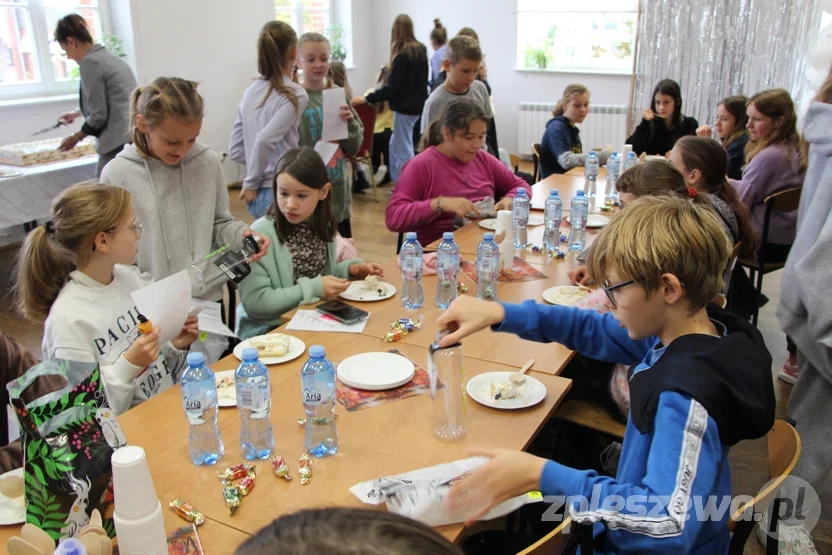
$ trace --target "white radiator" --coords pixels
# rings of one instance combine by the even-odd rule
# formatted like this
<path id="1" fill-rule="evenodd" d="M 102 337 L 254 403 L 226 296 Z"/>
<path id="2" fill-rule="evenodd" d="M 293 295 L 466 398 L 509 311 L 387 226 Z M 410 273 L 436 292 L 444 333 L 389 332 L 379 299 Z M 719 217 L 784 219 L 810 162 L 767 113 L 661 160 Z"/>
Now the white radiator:
<path id="1" fill-rule="evenodd" d="M 627 105 L 601 105 L 591 104 L 589 114 L 583 123 L 579 125 L 581 140 L 585 152 L 593 148 L 602 148 L 609 144 L 617 151 L 624 142 L 628 135 L 627 128 Z M 555 105 L 551 103 L 539 102 L 521 102 L 519 106 L 517 155 L 532 156 L 532 144 L 540 142 L 544 132 L 546 122 L 552 118 L 552 111 Z"/>

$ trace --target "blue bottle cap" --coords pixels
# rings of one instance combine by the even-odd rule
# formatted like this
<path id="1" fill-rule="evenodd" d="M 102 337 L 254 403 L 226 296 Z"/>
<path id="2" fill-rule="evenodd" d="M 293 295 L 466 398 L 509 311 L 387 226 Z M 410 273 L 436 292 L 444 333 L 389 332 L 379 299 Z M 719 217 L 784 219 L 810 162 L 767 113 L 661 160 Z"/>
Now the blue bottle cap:
<path id="1" fill-rule="evenodd" d="M 589 154 L 590 157 L 597 157 L 596 153 L 594 151 L 590 151 Z"/>
<path id="2" fill-rule="evenodd" d="M 550 191 L 550 195 L 548 195 L 552 198 L 559 197 L 559 191 L 556 189 L 552 189 L 554 190 Z"/>
<path id="3" fill-rule="evenodd" d="M 309 356 L 315 358 L 323 358 L 325 355 L 325 350 L 324 346 L 320 345 L 314 345 L 309 348 Z"/>
<path id="4" fill-rule="evenodd" d="M 577 196 L 581 197 L 585 196 L 585 191 L 583 190 L 578 190 L 577 192 Z"/>
<path id="5" fill-rule="evenodd" d="M 189 366 L 199 366 L 205 363 L 205 359 L 204 354 L 200 352 L 190 352 L 187 356 L 186 361 Z"/>
<path id="6" fill-rule="evenodd" d="M 522 188 L 521 188 L 517 190 L 516 195 L 518 197 L 525 197 L 526 195 L 526 190 Z"/>
<path id="7" fill-rule="evenodd" d="M 247 361 L 258 360 L 259 356 L 258 350 L 255 348 L 249 347 L 242 350 L 242 360 Z"/>
<path id="8" fill-rule="evenodd" d="M 444 232 L 443 235 L 443 239 L 444 241 L 453 242 L 454 238 L 454 236 L 453 232 Z"/>
<path id="9" fill-rule="evenodd" d="M 416 240 L 417 238 L 417 233 L 415 232 L 407 232 L 405 236 L 405 239 L 409 241 L 410 240 Z"/>
<path id="10" fill-rule="evenodd" d="M 494 239 L 494 233 L 490 232 L 486 232 L 483 236 L 483 239 L 486 241 L 493 241 Z"/>
<path id="11" fill-rule="evenodd" d="M 616 157 L 618 156 L 618 152 L 612 152 L 611 157 Z"/>

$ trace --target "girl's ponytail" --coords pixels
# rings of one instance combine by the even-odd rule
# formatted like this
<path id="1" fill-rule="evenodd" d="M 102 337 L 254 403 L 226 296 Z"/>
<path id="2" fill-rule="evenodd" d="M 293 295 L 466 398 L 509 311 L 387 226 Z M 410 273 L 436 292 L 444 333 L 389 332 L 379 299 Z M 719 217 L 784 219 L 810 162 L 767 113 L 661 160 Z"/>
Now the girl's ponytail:
<path id="1" fill-rule="evenodd" d="M 51 307 L 75 266 L 71 254 L 53 243 L 49 236 L 55 234 L 47 232 L 45 226 L 39 226 L 28 234 L 19 255 L 17 273 L 17 286 L 18 308 L 27 319 L 34 321 L 45 321 Z M 46 224 L 51 225 L 51 221 Z"/>

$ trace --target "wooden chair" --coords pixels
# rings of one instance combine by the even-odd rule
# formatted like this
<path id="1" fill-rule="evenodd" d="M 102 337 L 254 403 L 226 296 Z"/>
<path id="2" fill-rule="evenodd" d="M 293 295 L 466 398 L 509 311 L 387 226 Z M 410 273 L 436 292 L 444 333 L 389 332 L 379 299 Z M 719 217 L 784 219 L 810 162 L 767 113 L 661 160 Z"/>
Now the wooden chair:
<path id="1" fill-rule="evenodd" d="M 730 518 L 727 525 L 732 536 L 729 548 L 729 555 L 742 555 L 745 544 L 752 531 L 755 524 L 753 517 L 754 513 L 766 511 L 769 505 L 773 501 L 774 505 L 771 517 L 774 521 L 775 527 L 778 517 L 780 500 L 777 496 L 781 487 L 794 468 L 801 454 L 801 439 L 795 427 L 795 422 L 790 420 L 776 420 L 773 427 L 767 436 L 769 457 L 769 477 L 773 481 L 750 502 L 740 507 Z M 766 553 L 770 555 L 776 555 L 778 551 L 778 541 L 768 536 L 766 548 Z"/>
<path id="2" fill-rule="evenodd" d="M 750 278 L 752 282 L 756 281 L 755 289 L 756 293 L 752 323 L 756 328 L 759 315 L 759 303 L 761 296 L 762 284 L 764 275 L 781 269 L 785 266 L 785 262 L 766 262 L 770 220 L 772 211 L 785 212 L 792 212 L 798 209 L 802 187 L 797 187 L 778 192 L 769 196 L 764 200 L 765 212 L 761 242 L 757 260 L 738 260 L 740 265 L 750 270 Z"/>
<path id="3" fill-rule="evenodd" d="M 593 401 L 577 399 L 570 399 L 561 403 L 554 412 L 554 417 L 587 428 L 597 431 L 618 439 L 623 439 L 626 426 L 612 416 L 606 408 Z"/>
<path id="4" fill-rule="evenodd" d="M 540 144 L 535 142 L 532 146 L 533 154 L 534 171 L 533 173 L 535 182 L 540 182 Z"/>
<path id="5" fill-rule="evenodd" d="M 727 300 L 726 296 L 722 294 L 718 294 L 713 300 L 712 302 L 724 310 L 727 306 Z"/>
<path id="6" fill-rule="evenodd" d="M 398 255 L 400 252 L 404 239 L 404 233 L 399 232 L 397 237 L 397 241 L 396 254 Z"/>
<path id="7" fill-rule="evenodd" d="M 358 152 L 352 159 L 356 162 L 366 164 L 370 169 L 370 180 L 373 190 L 373 194 L 375 202 L 379 202 L 372 164 L 373 141 L 374 137 L 374 129 L 376 117 L 376 109 L 371 105 L 364 104 L 354 107 L 363 125 L 363 140 Z"/>
<path id="8" fill-rule="evenodd" d="M 514 154 L 509 154 L 510 164 L 512 168 L 515 173 L 519 172 L 519 166 L 520 160 L 519 156 L 518 156 Z"/>

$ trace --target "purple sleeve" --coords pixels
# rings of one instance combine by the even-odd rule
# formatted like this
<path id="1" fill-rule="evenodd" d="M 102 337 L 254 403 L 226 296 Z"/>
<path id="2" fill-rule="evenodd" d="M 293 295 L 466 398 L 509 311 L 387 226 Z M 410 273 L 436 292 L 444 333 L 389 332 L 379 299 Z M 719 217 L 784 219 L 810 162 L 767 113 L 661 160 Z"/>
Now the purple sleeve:
<path id="1" fill-rule="evenodd" d="M 430 179 L 427 166 L 418 156 L 404 166 L 391 200 L 386 209 L 385 218 L 387 229 L 396 232 L 412 231 L 421 228 L 434 219 L 436 215 L 431 206 L 431 199 L 426 197 Z"/>
<path id="2" fill-rule="evenodd" d="M 522 188 L 526 190 L 529 199 L 531 199 L 532 193 L 531 188 L 526 181 L 512 173 L 500 160 L 489 154 L 483 154 L 494 181 L 495 191 L 495 197 L 501 197 L 505 196 L 514 197 L 518 189 Z"/>
<path id="3" fill-rule="evenodd" d="M 728 179 L 735 188 L 741 201 L 751 210 L 755 205 L 762 204 L 765 198 L 779 186 L 777 182 L 775 173 L 778 162 L 777 152 L 767 148 L 762 151 L 748 163 L 743 172 L 740 180 Z"/>

